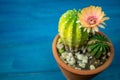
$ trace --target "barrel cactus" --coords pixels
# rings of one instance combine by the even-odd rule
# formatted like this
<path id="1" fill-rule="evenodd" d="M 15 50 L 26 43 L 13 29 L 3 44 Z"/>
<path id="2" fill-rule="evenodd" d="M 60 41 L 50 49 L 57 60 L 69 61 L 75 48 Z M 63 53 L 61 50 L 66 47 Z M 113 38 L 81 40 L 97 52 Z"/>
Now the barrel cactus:
<path id="1" fill-rule="evenodd" d="M 88 38 L 88 34 L 85 30 L 84 32 L 84 29 L 80 27 L 81 25 L 78 21 L 78 14 L 80 11 L 79 9 L 78 11 L 74 9 L 73 10 L 69 10 L 63 14 L 60 18 L 58 28 L 58 30 L 60 37 L 64 44 L 68 51 L 69 50 L 70 51 L 79 50 L 79 48 L 83 43 L 84 45 L 84 43 Z"/>
<path id="2" fill-rule="evenodd" d="M 95 58 L 100 58 L 102 54 L 103 55 L 106 55 L 108 53 L 109 49 L 109 45 L 111 44 L 107 39 L 106 37 L 100 34 L 95 34 L 95 35 L 91 37 L 88 43 L 88 44 L 87 48 L 89 52 L 91 55 L 97 57 Z"/>

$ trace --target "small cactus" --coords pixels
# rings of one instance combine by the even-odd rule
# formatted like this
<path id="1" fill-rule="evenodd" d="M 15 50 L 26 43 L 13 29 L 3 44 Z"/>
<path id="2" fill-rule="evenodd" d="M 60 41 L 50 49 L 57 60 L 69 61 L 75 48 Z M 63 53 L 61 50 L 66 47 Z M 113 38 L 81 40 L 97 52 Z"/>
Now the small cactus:
<path id="1" fill-rule="evenodd" d="M 79 27 L 81 26 L 80 23 L 78 21 L 78 12 L 80 11 L 78 11 L 74 9 L 75 10 L 69 10 L 63 14 L 60 18 L 58 29 L 58 30 L 60 37 L 62 40 L 66 48 L 67 46 L 68 50 L 73 51 L 75 49 L 79 50 L 78 49 L 82 44 L 84 44 L 84 43 L 88 38 L 88 33 L 85 31 L 82 30 L 84 29 Z"/>
<path id="2" fill-rule="evenodd" d="M 91 55 L 97 57 L 95 58 L 100 58 L 102 54 L 103 55 L 104 55 L 108 53 L 109 49 L 110 42 L 108 41 L 106 37 L 100 34 L 96 34 L 91 37 L 89 42 L 88 43 L 88 47 L 87 45 L 88 53 L 89 51 Z"/>

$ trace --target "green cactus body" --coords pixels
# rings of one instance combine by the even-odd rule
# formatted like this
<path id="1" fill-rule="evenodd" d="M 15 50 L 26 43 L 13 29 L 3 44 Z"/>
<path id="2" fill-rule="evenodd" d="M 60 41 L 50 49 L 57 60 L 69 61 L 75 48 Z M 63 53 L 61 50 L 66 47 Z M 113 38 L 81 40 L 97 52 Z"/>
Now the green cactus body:
<path id="1" fill-rule="evenodd" d="M 88 35 L 88 33 L 83 31 L 83 29 L 79 27 L 81 26 L 80 23 L 77 23 L 78 17 L 78 11 L 76 10 L 68 10 L 67 12 L 62 15 L 59 22 L 59 27 L 58 25 L 59 29 L 58 27 L 59 34 L 62 40 L 66 47 L 67 45 L 69 47 L 69 51 L 70 50 L 74 48 L 79 48 L 81 44 L 82 45 L 83 44 L 86 39 L 87 41 Z"/>
<path id="2" fill-rule="evenodd" d="M 95 35 L 91 37 L 89 43 L 88 41 L 88 46 L 87 47 L 88 51 L 91 55 L 97 57 L 95 58 L 100 58 L 101 56 L 102 55 L 107 54 L 109 50 L 109 47 L 110 43 L 105 36 L 104 36 L 100 34 L 95 34 Z"/>

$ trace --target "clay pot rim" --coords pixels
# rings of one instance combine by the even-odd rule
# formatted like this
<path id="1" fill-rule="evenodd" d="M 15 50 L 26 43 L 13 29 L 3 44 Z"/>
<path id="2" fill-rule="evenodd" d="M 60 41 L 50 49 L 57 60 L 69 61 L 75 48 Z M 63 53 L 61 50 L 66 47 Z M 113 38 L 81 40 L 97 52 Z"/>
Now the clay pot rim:
<path id="1" fill-rule="evenodd" d="M 113 45 L 110 46 L 110 50 L 111 54 L 107 61 L 101 66 L 97 68 L 94 70 L 78 70 L 71 67 L 64 63 L 60 58 L 57 51 L 56 47 L 57 41 L 59 37 L 59 35 L 56 35 L 56 36 L 53 42 L 52 46 L 53 54 L 58 64 L 65 69 L 70 72 L 80 75 L 91 75 L 99 73 L 106 69 L 111 63 L 113 59 L 114 55 L 114 50 Z M 111 42 L 107 36 L 101 32 L 97 32 L 107 37 L 107 39 Z"/>

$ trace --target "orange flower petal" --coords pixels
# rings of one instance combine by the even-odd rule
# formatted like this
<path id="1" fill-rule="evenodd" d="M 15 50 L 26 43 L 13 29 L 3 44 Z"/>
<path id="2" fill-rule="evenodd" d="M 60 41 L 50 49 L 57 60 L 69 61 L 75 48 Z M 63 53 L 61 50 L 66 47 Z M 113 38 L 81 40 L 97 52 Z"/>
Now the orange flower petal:
<path id="1" fill-rule="evenodd" d="M 98 17 L 100 16 L 101 12 L 102 8 L 101 10 L 101 7 L 96 7 L 95 15 Z"/>
<path id="2" fill-rule="evenodd" d="M 93 30 L 97 32 L 99 31 L 98 28 L 99 27 L 93 27 Z"/>
<path id="3" fill-rule="evenodd" d="M 106 17 L 102 18 L 100 22 L 102 23 L 103 22 L 106 20 L 109 20 L 109 17 Z"/>
<path id="4" fill-rule="evenodd" d="M 105 16 L 104 12 L 101 12 L 100 16 L 99 16 L 98 20 L 100 20 Z"/>
<path id="5" fill-rule="evenodd" d="M 98 27 L 105 28 L 102 24 L 101 24 L 97 26 L 100 26 Z"/>

